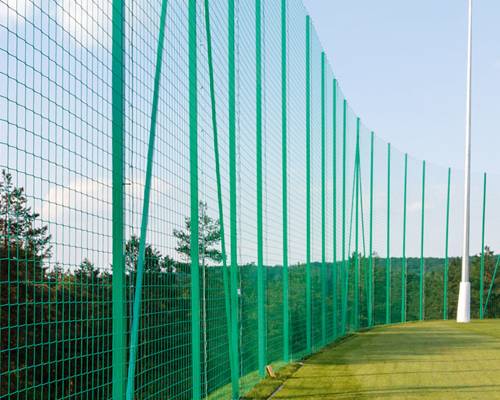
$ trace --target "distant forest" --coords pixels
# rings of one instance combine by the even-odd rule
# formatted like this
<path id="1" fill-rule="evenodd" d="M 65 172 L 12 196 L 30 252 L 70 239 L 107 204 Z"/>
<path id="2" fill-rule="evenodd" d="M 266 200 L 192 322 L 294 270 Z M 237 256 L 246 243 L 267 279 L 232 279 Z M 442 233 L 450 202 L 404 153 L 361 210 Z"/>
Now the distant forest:
<path id="1" fill-rule="evenodd" d="M 23 188 L 15 186 L 9 173 L 3 170 L 0 183 L 1 341 L 0 397 L 16 392 L 22 397 L 42 399 L 64 398 L 107 398 L 111 397 L 112 345 L 112 269 L 100 270 L 88 259 L 82 260 L 77 268 L 47 267 L 53 251 L 48 227 L 40 223 L 38 213 L 31 208 Z M 176 250 L 183 263 L 163 254 L 150 244 L 146 244 L 146 253 L 136 374 L 136 398 L 145 398 L 153 394 L 163 394 L 163 398 L 190 398 L 191 360 L 190 354 L 191 332 L 190 267 L 189 261 L 191 221 L 186 217 L 184 229 L 171 232 L 177 240 Z M 219 222 L 208 215 L 206 204 L 201 203 L 199 220 L 202 288 L 203 382 L 206 391 L 210 392 L 228 383 L 230 379 L 221 260 Z M 342 274 L 346 264 L 348 281 L 347 330 L 367 325 L 367 290 L 369 258 L 359 256 L 359 316 L 354 315 L 354 283 L 355 254 L 345 263 L 327 263 L 327 320 L 329 341 L 340 331 Z M 241 376 L 257 369 L 257 267 L 253 264 L 240 266 L 240 339 Z M 282 269 L 278 266 L 267 266 L 266 270 L 268 363 L 281 357 L 282 335 Z M 289 288 L 292 354 L 303 355 L 305 347 L 305 264 L 297 264 L 289 267 L 290 281 Z M 425 258 L 424 293 L 424 319 L 443 319 L 444 258 Z M 484 302 L 489 296 L 485 317 L 500 317 L 500 273 L 489 291 L 498 257 L 486 246 L 484 258 Z M 140 238 L 132 235 L 125 244 L 125 278 L 126 318 L 130 323 Z M 385 323 L 386 297 L 386 260 L 375 255 L 373 259 L 374 323 Z M 420 258 L 407 258 L 406 320 L 419 319 L 419 284 Z M 311 264 L 313 293 L 312 298 L 313 342 L 318 344 L 321 336 L 321 263 L 315 262 Z M 401 321 L 401 258 L 391 258 L 391 322 Z M 461 258 L 449 258 L 448 318 L 455 318 L 461 263 Z M 478 317 L 481 255 L 471 257 L 472 317 Z M 352 324 L 358 317 L 359 325 Z M 333 299 L 334 289 L 338 296 Z"/>

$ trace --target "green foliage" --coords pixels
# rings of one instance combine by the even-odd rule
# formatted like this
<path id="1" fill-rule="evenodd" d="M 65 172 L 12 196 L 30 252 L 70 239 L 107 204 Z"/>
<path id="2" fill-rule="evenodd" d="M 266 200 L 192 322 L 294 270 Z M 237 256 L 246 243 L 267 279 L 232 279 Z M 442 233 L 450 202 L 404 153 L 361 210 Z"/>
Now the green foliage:
<path id="1" fill-rule="evenodd" d="M 43 260 L 51 256 L 50 236 L 47 232 L 49 227 L 37 225 L 39 214 L 32 211 L 28 205 L 26 196 L 23 188 L 14 186 L 12 182 L 12 175 L 6 171 L 2 169 L 0 185 L 0 239 L 1 243 L 0 254 L 1 259 L 7 259 L 23 264 L 24 268 L 17 268 L 24 279 L 39 280 L 44 276 Z M 2 281 L 8 273 L 9 268 L 2 268 Z M 12 276 L 13 279 L 19 276 Z"/>
<path id="2" fill-rule="evenodd" d="M 209 261 L 218 264 L 222 261 L 222 255 L 220 250 L 221 232 L 219 221 L 210 217 L 207 211 L 207 204 L 201 200 L 199 203 L 199 218 L 198 222 L 199 234 L 199 253 L 202 266 L 205 266 L 207 261 Z M 190 261 L 191 247 L 191 217 L 185 217 L 185 230 L 178 230 L 176 229 L 172 232 L 178 241 L 176 250 L 179 254 L 183 255 L 188 262 Z"/>
<path id="3" fill-rule="evenodd" d="M 150 244 L 145 244 L 145 255 L 144 272 L 162 272 L 171 271 L 175 263 L 170 256 L 166 255 L 164 256 Z M 128 273 L 136 271 L 138 263 L 139 247 L 140 239 L 133 234 L 127 241 L 125 245 L 125 269 Z"/>
<path id="4" fill-rule="evenodd" d="M 92 282 L 97 280 L 99 276 L 99 271 L 91 261 L 85 258 L 80 264 L 76 270 L 74 274 L 75 274 L 75 278 L 79 281 L 88 281 Z M 61 270 L 56 273 L 61 274 Z"/>
<path id="5" fill-rule="evenodd" d="M 43 399 L 70 397 L 109 398 L 111 391 L 112 272 L 110 268 L 99 268 L 89 259 L 82 260 L 76 268 L 64 268 L 57 264 L 47 269 L 51 248 L 48 227 L 40 223 L 38 215 L 28 205 L 24 190 L 13 185 L 11 176 L 4 171 L 0 189 L 1 330 L 1 375 L 0 392 L 2 396 L 22 388 L 27 397 Z M 136 376 L 137 398 L 144 398 L 160 392 L 169 398 L 185 392 L 190 383 L 190 266 L 162 253 L 151 244 L 146 244 Z M 224 308 L 224 289 L 222 283 L 222 266 L 203 267 L 202 284 L 205 295 L 202 310 L 204 345 L 202 357 L 206 362 L 207 379 L 203 386 L 210 393 L 229 383 L 228 350 L 225 321 L 220 311 Z M 358 265 L 353 254 L 347 263 L 327 264 L 327 341 L 335 340 L 334 327 L 340 332 L 342 272 L 348 275 L 347 331 L 352 331 L 359 321 L 359 328 L 367 327 L 366 288 L 369 259 L 358 253 Z M 258 378 L 254 373 L 257 367 L 257 268 L 254 264 L 239 265 L 240 297 L 240 354 L 242 361 L 241 374 L 251 376 L 248 387 Z M 267 362 L 272 363 L 281 360 L 283 339 L 282 266 L 266 266 Z M 289 309 L 292 355 L 296 359 L 305 354 L 305 263 L 289 266 Z M 441 319 L 443 315 L 444 259 L 425 257 L 425 319 Z M 204 265 L 220 263 L 220 224 L 208 215 L 206 204 L 200 203 L 200 252 Z M 130 322 L 140 239 L 132 235 L 125 244 L 125 295 L 126 317 Z M 321 347 L 321 263 L 311 262 L 312 283 L 313 349 Z M 385 322 L 386 259 L 375 255 L 373 259 L 375 300 L 374 305 L 375 323 Z M 420 258 L 407 258 L 407 320 L 418 319 Z M 402 258 L 391 258 L 391 311 L 393 323 L 400 320 L 401 280 Z M 448 318 L 454 319 L 460 278 L 461 258 L 449 258 Z M 478 316 L 480 255 L 471 257 L 472 315 Z M 500 317 L 500 272 L 495 277 L 486 313 L 488 317 Z M 484 259 L 485 269 L 484 299 L 486 299 L 498 257 L 491 249 L 486 248 Z M 174 233 L 178 241 L 177 252 L 187 259 L 190 249 L 190 219 L 186 218 L 186 229 Z M 360 275 L 359 316 L 354 315 L 354 271 L 358 266 Z M 333 320 L 333 307 L 337 307 L 337 321 Z M 335 286 L 337 290 L 337 299 L 331 298 Z M 337 281 L 333 280 L 333 268 L 337 270 Z M 209 371 L 224 371 L 213 377 Z M 155 382 L 155 386 L 142 382 Z"/>

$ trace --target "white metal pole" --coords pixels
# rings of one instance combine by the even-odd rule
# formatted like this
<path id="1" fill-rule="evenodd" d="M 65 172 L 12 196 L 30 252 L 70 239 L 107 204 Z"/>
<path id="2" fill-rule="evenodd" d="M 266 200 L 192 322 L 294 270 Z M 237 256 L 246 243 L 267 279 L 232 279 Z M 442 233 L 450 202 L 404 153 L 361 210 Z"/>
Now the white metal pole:
<path id="1" fill-rule="evenodd" d="M 466 118 L 465 163 L 464 208 L 464 227 L 462 265 L 462 275 L 460 284 L 457 315 L 457 322 L 465 323 L 470 321 L 470 293 L 469 270 L 469 245 L 470 223 L 470 174 L 471 152 L 471 87 L 472 65 L 472 0 L 468 0 L 468 48 L 467 71 Z"/>

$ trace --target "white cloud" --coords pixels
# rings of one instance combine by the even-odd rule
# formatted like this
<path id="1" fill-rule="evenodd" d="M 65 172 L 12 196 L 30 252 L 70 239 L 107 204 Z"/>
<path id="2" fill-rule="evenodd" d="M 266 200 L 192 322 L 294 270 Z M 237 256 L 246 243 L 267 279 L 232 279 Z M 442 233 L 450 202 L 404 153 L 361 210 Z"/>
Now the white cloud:
<path id="1" fill-rule="evenodd" d="M 63 28 L 81 45 L 85 47 L 92 47 L 98 45 L 105 47 L 109 47 L 111 40 L 111 32 L 110 28 L 111 24 L 112 12 L 111 1 L 107 0 L 63 0 L 58 13 L 60 22 Z"/>
<path id="2" fill-rule="evenodd" d="M 421 211 L 421 202 L 419 201 L 415 201 L 408 204 L 408 211 L 410 212 L 414 212 Z"/>
<path id="3" fill-rule="evenodd" d="M 111 180 L 95 180 L 83 178 L 74 181 L 65 186 L 54 186 L 47 192 L 42 201 L 43 205 L 40 214 L 42 219 L 49 227 L 49 231 L 52 236 L 53 252 L 52 263 L 57 262 L 66 266 L 76 266 L 83 258 L 88 258 L 101 267 L 111 264 L 112 211 L 112 187 Z M 155 232 L 148 240 L 152 240 L 154 245 L 164 250 L 173 229 L 183 222 L 182 218 L 178 221 L 174 221 L 172 217 L 163 215 L 164 207 L 174 207 L 177 203 L 175 197 L 175 188 L 165 180 L 153 176 L 151 187 L 149 232 Z M 132 229 L 138 235 L 142 214 L 144 183 L 144 179 L 138 179 L 133 182 L 128 181 L 125 188 L 126 196 L 126 214 L 130 218 L 131 212 L 136 216 L 127 222 L 135 224 Z M 181 216 L 187 215 L 186 210 L 178 210 Z"/>
<path id="4" fill-rule="evenodd" d="M 102 219 L 108 219 L 111 217 L 112 197 L 112 183 L 108 180 L 101 181 L 85 178 L 76 180 L 65 186 L 54 186 L 49 190 L 44 198 L 41 214 L 44 220 L 57 223 L 64 223 L 67 219 L 69 213 L 76 213 Z M 142 199 L 144 192 L 144 179 L 139 179 L 134 182 L 127 182 L 126 189 L 127 198 L 129 202 L 126 208 L 137 210 L 142 210 Z M 152 205 L 160 201 L 159 196 L 173 197 L 172 185 L 163 179 L 153 176 L 151 186 L 151 196 L 150 201 Z"/>
<path id="5" fill-rule="evenodd" d="M 27 13 L 30 7 L 28 0 L 0 0 L 0 22 L 5 24 L 10 21 L 11 22 L 16 22 L 18 18 L 27 16 Z"/>
<path id="6" fill-rule="evenodd" d="M 86 179 L 76 181 L 65 187 L 55 186 L 49 190 L 44 200 L 41 215 L 44 219 L 53 222 L 62 223 L 61 219 L 65 219 L 65 214 L 77 211 L 82 214 L 90 214 L 96 216 L 105 212 L 109 212 L 111 197 L 111 190 L 109 182 L 102 182 Z"/>

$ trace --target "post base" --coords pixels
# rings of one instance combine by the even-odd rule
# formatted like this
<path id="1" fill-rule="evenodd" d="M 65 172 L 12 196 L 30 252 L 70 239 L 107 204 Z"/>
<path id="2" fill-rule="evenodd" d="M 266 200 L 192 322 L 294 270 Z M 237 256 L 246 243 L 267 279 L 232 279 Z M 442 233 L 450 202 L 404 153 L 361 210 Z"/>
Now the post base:
<path id="1" fill-rule="evenodd" d="M 470 322 L 470 282 L 460 282 L 459 295 L 457 313 L 457 323 L 466 323 Z"/>

